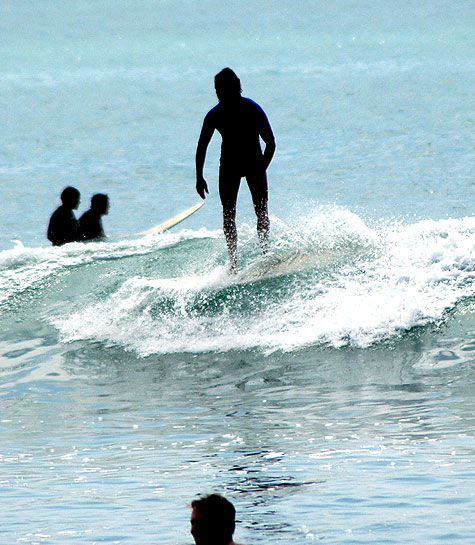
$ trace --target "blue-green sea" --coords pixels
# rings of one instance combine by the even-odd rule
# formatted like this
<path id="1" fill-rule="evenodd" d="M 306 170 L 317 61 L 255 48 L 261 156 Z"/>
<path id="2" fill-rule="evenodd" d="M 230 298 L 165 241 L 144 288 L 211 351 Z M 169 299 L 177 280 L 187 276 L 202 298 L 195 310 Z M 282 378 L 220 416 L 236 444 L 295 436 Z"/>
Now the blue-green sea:
<path id="1" fill-rule="evenodd" d="M 231 500 L 237 509 L 236 541 L 248 545 L 475 544 L 475 5 L 472 0 L 228 0 L 77 0 L 0 0 L 0 544 L 69 544 L 191 545 L 189 503 L 202 493 L 219 492 Z M 240 76 L 244 94 L 264 107 L 276 136 L 277 151 L 268 171 L 271 236 L 268 256 L 260 257 L 250 194 L 243 183 L 237 207 L 239 275 L 229 278 L 217 183 L 220 141 L 216 133 L 208 150 L 205 174 L 210 190 L 204 206 L 186 221 L 161 234 L 136 235 L 200 201 L 195 191 L 195 150 L 204 115 L 216 104 L 213 76 L 228 65 Z M 52 247 L 46 238 L 48 220 L 68 184 L 81 190 L 80 216 L 95 192 L 108 193 L 111 211 L 102 219 L 109 240 Z"/>

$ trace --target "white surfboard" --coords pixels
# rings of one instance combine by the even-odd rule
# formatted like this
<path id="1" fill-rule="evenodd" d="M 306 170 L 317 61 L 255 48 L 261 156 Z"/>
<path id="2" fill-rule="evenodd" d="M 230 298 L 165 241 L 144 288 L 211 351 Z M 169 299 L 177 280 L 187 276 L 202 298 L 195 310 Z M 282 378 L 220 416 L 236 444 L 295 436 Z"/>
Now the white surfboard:
<path id="1" fill-rule="evenodd" d="M 236 274 L 229 274 L 226 267 L 217 268 L 209 275 L 184 275 L 179 277 L 148 279 L 146 284 L 156 288 L 179 291 L 198 290 L 205 288 L 218 289 L 234 285 L 242 285 L 260 281 L 267 280 L 300 273 L 317 268 L 325 267 L 338 260 L 341 255 L 346 255 L 345 251 L 337 250 L 315 253 L 308 253 L 292 252 L 287 254 L 271 255 L 263 257 Z"/>
<path id="2" fill-rule="evenodd" d="M 187 218 L 195 212 L 202 207 L 205 201 L 204 200 L 200 202 L 176 215 L 156 225 L 151 228 L 141 232 L 137 233 L 137 235 L 146 235 L 158 233 L 165 231 L 178 224 Z"/>
<path id="3" fill-rule="evenodd" d="M 148 286 L 161 289 L 178 291 L 181 290 L 187 291 L 188 290 L 196 290 L 201 289 L 208 283 L 208 276 L 192 275 L 184 275 L 180 277 L 165 278 L 147 279 L 146 284 Z"/>
<path id="4" fill-rule="evenodd" d="M 181 291 L 196 290 L 200 290 L 204 288 L 219 289 L 237 284 L 240 285 L 282 276 L 301 271 L 303 266 L 297 255 L 285 256 L 268 256 L 261 259 L 235 274 L 229 274 L 226 267 L 220 267 L 214 270 L 211 274 L 205 275 L 183 275 L 179 277 L 148 279 L 146 284 L 160 289 Z"/>
<path id="5" fill-rule="evenodd" d="M 220 289 L 234 285 L 239 285 L 246 284 L 275 276 L 280 276 L 277 274 L 273 275 L 268 273 L 267 269 L 262 271 L 253 270 L 251 275 L 246 272 L 234 274 L 230 274 L 223 268 L 224 272 L 218 275 L 187 275 L 183 275 L 179 277 L 174 277 L 147 279 L 145 283 L 149 286 L 160 289 L 176 291 L 197 291 L 208 288 L 213 289 Z"/>

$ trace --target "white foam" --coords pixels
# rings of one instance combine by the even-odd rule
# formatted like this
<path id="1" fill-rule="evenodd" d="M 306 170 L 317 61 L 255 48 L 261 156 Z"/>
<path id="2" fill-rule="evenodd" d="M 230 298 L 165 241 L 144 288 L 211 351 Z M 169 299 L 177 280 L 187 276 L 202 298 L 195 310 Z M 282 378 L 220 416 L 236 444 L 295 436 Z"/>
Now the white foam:
<path id="1" fill-rule="evenodd" d="M 172 246 L 184 240 L 215 237 L 217 233 L 202 229 L 196 231 L 184 230 L 178 231 L 119 239 L 111 239 L 105 242 L 72 243 L 57 247 L 25 247 L 21 241 L 13 241 L 14 245 L 11 249 L 0 251 L 0 302 L 16 294 L 21 293 L 30 288 L 41 285 L 45 280 L 56 275 L 63 270 L 89 264 L 97 261 L 115 259 L 149 254 L 158 250 Z"/>
<path id="2" fill-rule="evenodd" d="M 344 211 L 339 212 L 333 209 L 308 218 L 290 240 L 282 238 L 276 247 L 294 245 L 295 252 L 316 246 L 314 266 L 318 265 L 318 254 L 325 248 L 346 248 L 345 258 L 322 273 L 321 269 L 308 270 L 302 278 L 296 276 L 289 287 L 281 283 L 271 287 L 246 285 L 229 293 L 222 291 L 222 268 L 216 267 L 202 284 L 191 289 L 169 290 L 159 282 L 138 277 L 125 282 L 120 289 L 106 299 L 80 309 L 66 317 L 57 317 L 54 321 L 64 340 L 90 339 L 119 345 L 145 356 L 155 353 L 211 351 L 258 348 L 267 352 L 277 350 L 295 350 L 309 345 L 328 344 L 334 347 L 349 345 L 364 347 L 413 328 L 443 319 L 445 311 L 452 308 L 463 298 L 474 294 L 475 262 L 475 218 L 439 221 L 423 221 L 413 225 L 392 225 L 371 230 L 359 217 Z M 361 255 L 355 253 L 362 245 L 365 250 Z"/>

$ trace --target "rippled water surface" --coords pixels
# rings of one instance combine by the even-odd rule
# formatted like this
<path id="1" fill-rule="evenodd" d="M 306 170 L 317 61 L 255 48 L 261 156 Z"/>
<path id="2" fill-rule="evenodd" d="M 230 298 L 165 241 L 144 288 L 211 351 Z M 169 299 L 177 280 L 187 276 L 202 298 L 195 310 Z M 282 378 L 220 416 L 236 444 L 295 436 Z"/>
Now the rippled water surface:
<path id="1" fill-rule="evenodd" d="M 323 349 L 269 358 L 243 352 L 138 359 L 113 349 L 98 357 L 98 347 L 69 346 L 49 372 L 38 378 L 41 362 L 24 385 L 17 379 L 17 392 L 2 399 L 9 418 L 2 418 L 3 454 L 3 495 L 10 505 L 20 505 L 28 514 L 28 525 L 16 514 L 6 536 L 25 542 L 110 541 L 131 542 L 187 543 L 187 500 L 198 490 L 220 490 L 233 498 L 239 510 L 239 537 L 245 541 L 263 543 L 271 536 L 276 543 L 307 539 L 338 543 L 442 541 L 469 543 L 473 532 L 473 457 L 474 451 L 473 358 L 467 357 L 474 345 L 459 346 L 460 354 L 472 364 L 448 365 L 450 338 L 426 332 L 384 348 L 331 350 Z M 438 362 L 426 367 L 422 354 L 430 349 L 437 352 Z"/>

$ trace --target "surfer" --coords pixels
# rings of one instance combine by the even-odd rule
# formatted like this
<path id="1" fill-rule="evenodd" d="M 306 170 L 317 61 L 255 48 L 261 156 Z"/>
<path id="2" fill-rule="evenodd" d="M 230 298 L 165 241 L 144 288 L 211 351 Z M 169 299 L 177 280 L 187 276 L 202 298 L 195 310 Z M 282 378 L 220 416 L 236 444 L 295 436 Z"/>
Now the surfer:
<path id="1" fill-rule="evenodd" d="M 79 220 L 79 228 L 81 240 L 85 241 L 102 239 L 106 238 L 103 228 L 102 221 L 102 216 L 108 214 L 109 206 L 109 200 L 107 195 L 101 193 L 97 193 L 91 199 L 91 205 L 90 209 L 83 213 Z"/>
<path id="2" fill-rule="evenodd" d="M 80 192 L 75 188 L 70 186 L 65 188 L 61 194 L 61 198 L 62 204 L 55 210 L 50 219 L 47 232 L 47 238 L 51 241 L 54 246 L 59 246 L 69 242 L 74 242 L 78 241 L 80 237 L 78 220 L 76 218 L 73 211 L 78 208 L 80 201 Z"/>
<path id="3" fill-rule="evenodd" d="M 242 176 L 246 178 L 251 193 L 257 220 L 257 230 L 262 252 L 266 253 L 270 227 L 267 208 L 268 194 L 266 171 L 273 157 L 275 150 L 275 142 L 273 133 L 265 112 L 256 102 L 242 96 L 241 84 L 237 75 L 229 68 L 225 68 L 215 76 L 214 81 L 218 104 L 205 116 L 196 151 L 196 190 L 203 200 L 209 189 L 203 175 L 203 171 L 207 147 L 216 129 L 221 135 L 222 139 L 219 176 L 219 192 L 223 210 L 223 228 L 230 257 L 230 272 L 237 272 L 237 234 L 235 221 L 237 196 Z M 264 154 L 262 153 L 260 138 L 265 142 Z"/>
<path id="4" fill-rule="evenodd" d="M 194 539 L 196 545 L 239 545 L 233 541 L 233 535 L 235 527 L 235 509 L 232 503 L 219 494 L 212 494 L 200 498 L 191 503 L 192 510 L 191 519 L 191 533 Z"/>

